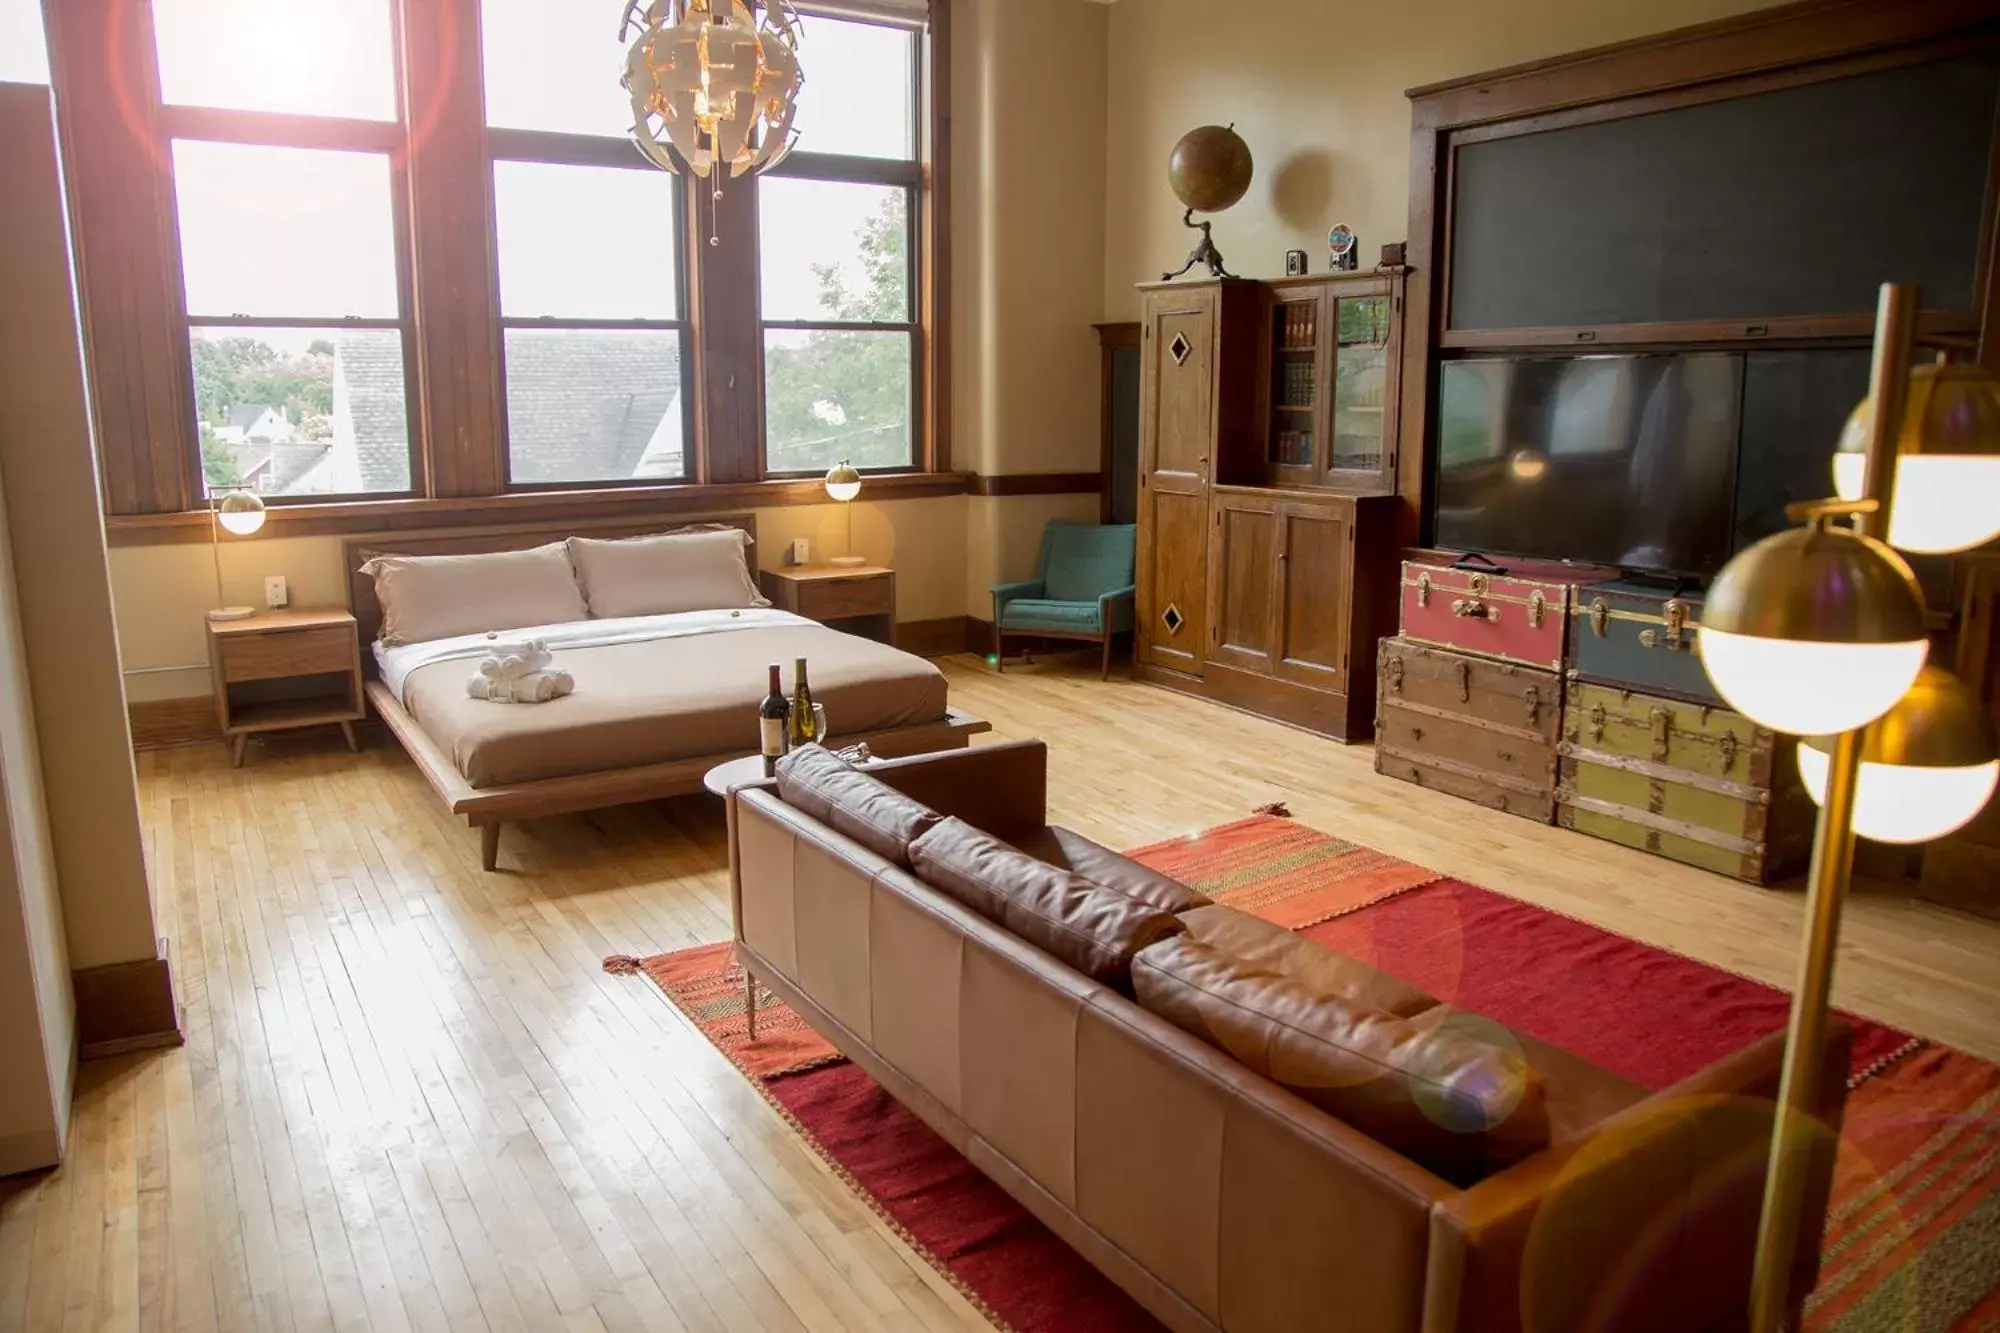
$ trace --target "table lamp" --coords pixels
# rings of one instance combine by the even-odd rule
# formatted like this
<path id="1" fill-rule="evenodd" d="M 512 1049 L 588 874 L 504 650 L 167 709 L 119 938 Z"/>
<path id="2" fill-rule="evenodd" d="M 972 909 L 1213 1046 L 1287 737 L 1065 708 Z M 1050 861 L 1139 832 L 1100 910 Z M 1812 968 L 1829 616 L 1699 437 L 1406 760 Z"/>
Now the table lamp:
<path id="1" fill-rule="evenodd" d="M 830 559 L 829 564 L 841 567 L 856 567 L 865 564 L 864 558 L 854 552 L 852 501 L 860 494 L 863 476 L 846 459 L 829 469 L 824 484 L 829 497 L 842 504 L 846 511 L 847 525 L 846 554 Z"/>
<path id="2" fill-rule="evenodd" d="M 1786 1041 L 1748 1310 L 1753 1333 L 1781 1333 L 1789 1316 L 1790 1288 L 1815 1140 L 1830 986 L 1857 832 L 1894 841 L 1919 841 L 1946 835 L 1979 814 L 1999 774 L 1993 729 L 1969 691 L 1942 669 L 1928 665 L 1928 625 L 1920 589 L 1894 547 L 1933 552 L 1962 550 L 1988 539 L 2000 523 L 2000 382 L 1976 367 L 1909 367 L 1919 299 L 1913 286 L 1885 283 L 1879 298 L 1869 397 L 1852 415 L 1834 464 L 1841 498 L 1794 507 L 1807 526 L 1767 538 L 1734 557 L 1711 584 L 1697 644 L 1712 682 L 1730 705 L 1762 726 L 1806 736 L 1798 761 L 1810 794 L 1821 804 L 1807 886 L 1806 931 Z"/>
<path id="3" fill-rule="evenodd" d="M 229 621 L 245 619 L 254 614 L 255 607 L 225 605 L 219 551 L 219 530 L 224 527 L 236 535 L 247 536 L 260 530 L 266 520 L 266 507 L 257 495 L 247 490 L 232 489 L 213 496 L 210 503 L 211 525 L 211 541 L 217 591 L 216 607 L 206 614 L 211 621 Z"/>

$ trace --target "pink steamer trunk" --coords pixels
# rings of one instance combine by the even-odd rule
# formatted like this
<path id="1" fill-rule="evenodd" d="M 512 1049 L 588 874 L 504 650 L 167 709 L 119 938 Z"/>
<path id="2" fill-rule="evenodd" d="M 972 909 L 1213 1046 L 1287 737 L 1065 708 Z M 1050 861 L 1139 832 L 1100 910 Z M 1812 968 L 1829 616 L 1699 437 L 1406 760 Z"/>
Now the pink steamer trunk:
<path id="1" fill-rule="evenodd" d="M 1569 612 L 1578 585 L 1615 577 L 1615 571 L 1596 571 L 1529 562 L 1508 565 L 1504 573 L 1404 561 L 1400 594 L 1400 631 L 1406 639 L 1548 670 L 1563 670 Z"/>

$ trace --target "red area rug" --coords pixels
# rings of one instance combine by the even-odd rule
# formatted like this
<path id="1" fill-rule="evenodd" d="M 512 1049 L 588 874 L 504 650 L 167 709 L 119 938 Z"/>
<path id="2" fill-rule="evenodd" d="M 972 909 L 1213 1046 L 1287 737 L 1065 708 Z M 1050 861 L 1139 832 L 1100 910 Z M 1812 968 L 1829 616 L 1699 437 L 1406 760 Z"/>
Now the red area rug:
<path id="1" fill-rule="evenodd" d="M 1214 896 L 1407 979 L 1442 999 L 1577 1053 L 1650 1088 L 1663 1088 L 1785 1024 L 1788 997 L 1770 987 L 1327 836 L 1272 814 L 1139 850 L 1133 856 Z M 758 1042 L 748 1042 L 740 974 L 727 943 L 642 960 L 612 959 L 612 970 L 644 971 L 767 1096 L 832 1167 L 925 1258 L 997 1324 L 1022 1331 L 1157 1329 L 1151 1318 L 772 997 L 760 1001 Z M 1820 1285 L 1808 1302 L 1807 1328 L 1834 1333 L 1984 1333 L 2000 1327 L 2000 1066 L 1852 1017 L 1856 1040 L 1850 1099 Z"/>

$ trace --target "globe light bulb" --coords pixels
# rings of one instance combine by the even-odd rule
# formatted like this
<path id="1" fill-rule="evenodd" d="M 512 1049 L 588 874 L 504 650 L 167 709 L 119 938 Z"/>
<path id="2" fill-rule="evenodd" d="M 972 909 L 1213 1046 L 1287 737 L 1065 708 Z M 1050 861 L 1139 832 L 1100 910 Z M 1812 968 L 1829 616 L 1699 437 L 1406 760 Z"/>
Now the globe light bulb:
<path id="1" fill-rule="evenodd" d="M 825 489 L 831 499 L 843 503 L 855 499 L 860 492 L 862 484 L 861 474 L 847 462 L 843 461 L 830 469 L 825 478 Z"/>
<path id="2" fill-rule="evenodd" d="M 1897 440 L 1897 466 L 1886 538 L 1891 546 L 1914 552 L 1946 553 L 1970 549 L 2000 536 L 2000 380 L 1981 366 L 1933 364 L 1914 367 L 1909 374 L 1907 399 Z M 1843 501 L 1862 498 L 1866 451 L 1873 418 L 1873 397 L 1858 404 L 1845 426 L 1833 460 L 1834 485 Z"/>
<path id="3" fill-rule="evenodd" d="M 1789 734 L 1818 735 L 1850 731 L 1886 713 L 1916 680 L 1928 654 L 1928 629 L 1922 595 L 1906 563 L 1886 545 L 1845 528 L 1827 526 L 1832 514 L 1818 513 L 1807 527 L 1781 532 L 1751 546 L 1731 560 L 1711 584 L 1696 637 L 1702 661 L 1713 684 L 1730 706 L 1761 725 Z"/>
<path id="4" fill-rule="evenodd" d="M 1854 832 L 1882 843 L 1917 843 L 1940 837 L 1966 824 L 1986 806 L 2000 778 L 2000 741 L 1978 698 L 1949 672 L 1928 664 L 1908 691 L 1863 734 L 1853 817 Z M 1800 742 L 1797 761 L 1801 777 L 1812 799 L 1824 805 L 1833 740 L 1815 736 Z"/>
<path id="5" fill-rule="evenodd" d="M 1964 826 L 1984 809 L 2000 780 L 2000 759 L 1966 767 L 1922 768 L 1865 761 L 1861 763 L 1853 817 L 1854 833 L 1878 842 L 1908 844 L 1934 840 Z M 1808 793 L 1816 803 L 1824 806 L 1830 756 L 1807 745 L 1798 748 L 1798 767 Z"/>
<path id="6" fill-rule="evenodd" d="M 263 527 L 266 519 L 266 507 L 255 494 L 245 491 L 231 491 L 220 497 L 216 504 L 216 516 L 222 527 L 235 535 L 248 535 L 256 533 Z"/>
<path id="7" fill-rule="evenodd" d="M 1862 726 L 1888 711 L 1916 678 L 1927 656 L 1927 641 L 1880 644 L 1797 642 L 1733 634 L 1704 627 L 1698 639 L 1701 656 L 1712 682 L 1732 708 L 1769 729 L 1796 735 L 1834 734 Z"/>

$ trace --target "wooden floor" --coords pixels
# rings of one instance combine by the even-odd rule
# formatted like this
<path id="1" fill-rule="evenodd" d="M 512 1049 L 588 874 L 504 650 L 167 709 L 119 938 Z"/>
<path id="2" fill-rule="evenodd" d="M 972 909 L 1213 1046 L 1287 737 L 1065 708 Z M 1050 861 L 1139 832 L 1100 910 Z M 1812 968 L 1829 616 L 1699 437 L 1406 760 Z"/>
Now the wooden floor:
<path id="1" fill-rule="evenodd" d="M 983 1327 L 979 1317 L 874 1219 L 650 985 L 601 973 L 603 955 L 665 951 L 728 934 L 721 807 L 708 797 L 509 829 L 499 876 L 479 872 L 477 836 L 446 818 L 414 768 L 383 737 L 355 758 L 331 735 L 268 742 L 234 771 L 220 746 L 146 753 L 139 762 L 158 910 L 188 1021 L 186 1048 L 83 1067 L 67 1165 L 53 1174 L 0 1184 L 0 1329 L 947 1329 Z M 1050 741 L 1054 817 L 1113 845 L 1132 845 L 1212 825 L 1282 799 L 1305 823 L 1769 981 L 1789 982 L 1801 902 L 1377 778 L 1368 753 L 1061 662 L 995 677 L 970 658 L 948 662 L 954 702 L 994 721 L 997 735 Z M 2000 926 L 1889 898 L 1861 897 L 1850 910 L 1836 997 L 1852 1009 L 2000 1059 Z"/>

